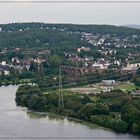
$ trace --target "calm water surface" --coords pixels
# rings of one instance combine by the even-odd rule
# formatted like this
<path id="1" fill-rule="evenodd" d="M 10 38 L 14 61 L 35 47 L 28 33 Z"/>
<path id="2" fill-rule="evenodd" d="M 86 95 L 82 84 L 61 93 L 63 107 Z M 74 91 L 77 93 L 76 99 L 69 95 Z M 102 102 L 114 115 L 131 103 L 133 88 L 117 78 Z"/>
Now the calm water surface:
<path id="1" fill-rule="evenodd" d="M 59 117 L 49 116 L 46 115 L 28 112 L 28 114 L 26 108 L 17 107 L 15 103 L 15 93 L 18 87 L 16 86 L 9 86 L 7 87 L 0 87 L 0 139 L 26 139 L 30 140 L 35 139 L 39 140 L 40 139 L 51 139 L 49 140 L 57 139 L 61 140 L 62 139 L 67 139 L 72 140 L 79 139 L 77 140 L 94 139 L 100 140 L 104 139 L 109 140 L 109 139 L 114 140 L 136 140 L 140 139 L 139 137 L 131 135 L 132 134 L 118 134 L 114 132 L 100 128 L 92 127 L 94 126 L 82 124 L 77 122 L 69 121 L 67 119 L 63 119 Z"/>

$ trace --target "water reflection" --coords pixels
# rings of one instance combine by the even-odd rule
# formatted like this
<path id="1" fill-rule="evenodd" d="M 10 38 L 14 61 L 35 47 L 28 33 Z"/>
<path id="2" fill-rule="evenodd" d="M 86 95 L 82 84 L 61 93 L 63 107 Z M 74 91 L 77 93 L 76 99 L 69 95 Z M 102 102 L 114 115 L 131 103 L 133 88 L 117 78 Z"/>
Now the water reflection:
<path id="1" fill-rule="evenodd" d="M 18 87 L 16 86 L 9 86 L 7 87 L 0 87 L 0 140 L 2 136 L 4 139 L 17 139 L 15 140 L 26 139 L 24 138 L 31 140 L 31 139 L 50 138 L 55 139 L 59 138 L 59 140 L 62 138 L 62 139 L 66 138 L 77 139 L 90 139 L 101 139 L 122 140 L 139 140 L 140 138 L 136 136 L 129 134 L 118 134 L 114 132 L 103 129 L 100 127 L 96 127 L 98 126 L 85 122 L 79 122 L 79 120 L 74 120 L 70 118 L 61 117 L 56 115 L 44 113 L 41 113 L 29 111 L 25 108 L 19 107 L 16 106 L 15 101 L 15 93 Z"/>
<path id="2" fill-rule="evenodd" d="M 84 125 L 90 128 L 91 129 L 95 129 L 95 128 L 103 130 L 113 131 L 112 130 L 104 127 L 102 127 L 92 123 L 83 121 L 78 119 L 67 117 L 69 118 L 65 117 L 59 115 L 47 113 L 36 112 L 32 111 L 27 111 L 28 116 L 32 119 L 46 120 L 54 122 L 56 122 L 67 125 L 68 124 L 75 124 Z"/>
<path id="3" fill-rule="evenodd" d="M 44 113 L 35 112 L 31 111 L 27 111 L 27 115 L 32 119 L 45 119 L 48 115 Z"/>

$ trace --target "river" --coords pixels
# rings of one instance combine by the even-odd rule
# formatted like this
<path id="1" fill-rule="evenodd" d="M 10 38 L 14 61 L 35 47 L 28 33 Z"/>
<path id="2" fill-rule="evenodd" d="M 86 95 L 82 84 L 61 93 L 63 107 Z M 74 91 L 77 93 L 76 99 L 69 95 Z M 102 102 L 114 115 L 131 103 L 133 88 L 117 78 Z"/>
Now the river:
<path id="1" fill-rule="evenodd" d="M 36 140 L 43 139 L 48 139 L 52 140 L 57 139 L 61 140 L 66 139 L 72 140 L 76 139 L 81 140 L 91 139 L 100 140 L 104 139 L 109 140 L 107 139 L 116 140 L 136 140 L 140 139 L 139 137 L 129 134 L 120 134 L 104 129 L 87 124 L 77 123 L 79 122 L 70 121 L 66 119 L 63 119 L 59 117 L 50 116 L 36 113 L 31 113 L 33 112 L 27 113 L 27 108 L 18 107 L 16 106 L 15 101 L 15 93 L 18 87 L 16 86 L 8 86 L 6 87 L 0 87 L 0 139 L 13 139 L 18 140 L 22 139 L 31 140 L 38 139 Z"/>

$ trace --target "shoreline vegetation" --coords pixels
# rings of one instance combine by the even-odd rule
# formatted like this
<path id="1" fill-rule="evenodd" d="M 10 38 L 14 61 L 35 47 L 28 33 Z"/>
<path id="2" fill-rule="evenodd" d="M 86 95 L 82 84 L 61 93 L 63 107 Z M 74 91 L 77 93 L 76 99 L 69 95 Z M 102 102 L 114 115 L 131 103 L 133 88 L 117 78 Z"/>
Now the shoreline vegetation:
<path id="1" fill-rule="evenodd" d="M 57 90 L 53 90 L 49 92 L 44 93 L 38 86 L 24 85 L 20 85 L 16 93 L 16 103 L 18 106 L 27 107 L 29 111 L 30 110 L 33 110 L 39 112 L 45 112 L 59 115 L 80 120 L 84 122 L 88 122 L 92 124 L 96 124 L 102 127 L 108 128 L 117 132 L 124 133 L 130 132 L 131 133 L 136 134 L 140 134 L 140 122 L 139 118 L 140 114 L 140 110 L 139 103 L 140 105 L 140 100 L 139 96 L 137 96 L 133 97 L 130 93 L 124 93 L 123 91 L 119 90 L 112 90 L 114 91 L 98 94 L 91 94 L 87 95 L 85 94 L 75 93 L 67 91 L 63 91 L 64 97 L 64 107 L 58 107 L 58 92 Z"/>
<path id="2" fill-rule="evenodd" d="M 31 118 L 46 118 L 47 117 L 52 120 L 54 119 L 55 120 L 60 120 L 58 119 L 63 120 L 67 119 L 68 121 L 80 124 L 85 125 L 91 128 L 97 128 L 105 130 L 113 131 L 114 130 L 98 125 L 99 124 L 94 124 L 89 121 L 85 121 L 80 119 L 71 117 L 63 116 L 59 114 L 49 113 L 42 112 L 38 112 L 34 110 L 28 110 L 27 113 Z"/>

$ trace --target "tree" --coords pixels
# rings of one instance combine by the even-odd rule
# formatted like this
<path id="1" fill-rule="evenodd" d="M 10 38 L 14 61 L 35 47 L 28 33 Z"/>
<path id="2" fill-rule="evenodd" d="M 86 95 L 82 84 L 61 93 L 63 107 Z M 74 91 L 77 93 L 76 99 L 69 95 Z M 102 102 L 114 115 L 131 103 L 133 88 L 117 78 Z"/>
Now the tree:
<path id="1" fill-rule="evenodd" d="M 133 123 L 132 126 L 132 132 L 138 134 L 140 134 L 140 122 L 136 123 Z"/>
<path id="2" fill-rule="evenodd" d="M 69 98 L 65 101 L 65 108 L 69 109 L 75 112 L 78 112 L 79 110 L 82 106 L 82 103 L 81 105 L 80 101 L 73 100 Z"/>
<path id="3" fill-rule="evenodd" d="M 140 67 L 139 67 L 136 73 L 136 75 L 140 75 Z"/>
<path id="4" fill-rule="evenodd" d="M 131 103 L 130 103 L 128 104 L 127 104 L 123 106 L 122 107 L 121 112 L 121 116 L 122 120 L 126 121 L 129 125 L 130 127 L 133 125 L 131 124 L 139 121 L 140 111 L 139 109 L 135 107 L 136 106 Z"/>
<path id="5" fill-rule="evenodd" d="M 42 110 L 40 109 L 44 108 L 45 104 L 46 101 L 45 96 L 40 96 L 36 94 L 34 94 L 34 96 L 33 94 L 28 102 L 29 109 L 38 110 Z"/>
<path id="6" fill-rule="evenodd" d="M 132 97 L 129 95 L 124 95 L 126 96 L 122 96 L 121 99 L 121 104 L 123 105 L 127 104 L 132 101 Z"/>
<path id="7" fill-rule="evenodd" d="M 53 68 L 58 67 L 61 63 L 62 62 L 61 58 L 57 55 L 53 55 L 49 57 L 48 62 L 49 62 L 49 66 Z"/>
<path id="8" fill-rule="evenodd" d="M 136 86 L 140 86 L 140 77 L 137 77 L 134 81 L 134 82 Z"/>

